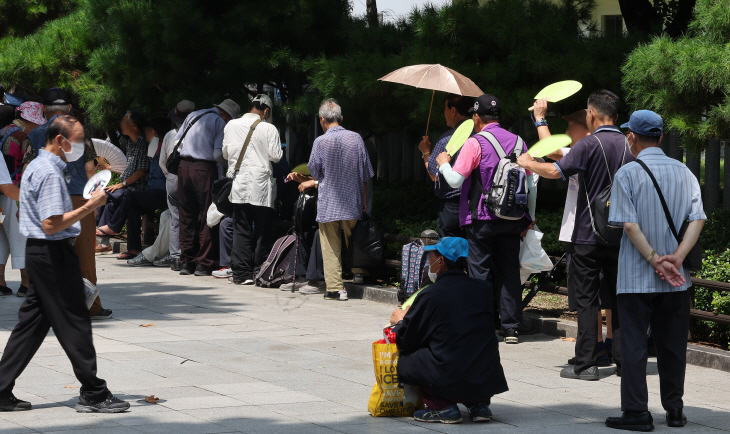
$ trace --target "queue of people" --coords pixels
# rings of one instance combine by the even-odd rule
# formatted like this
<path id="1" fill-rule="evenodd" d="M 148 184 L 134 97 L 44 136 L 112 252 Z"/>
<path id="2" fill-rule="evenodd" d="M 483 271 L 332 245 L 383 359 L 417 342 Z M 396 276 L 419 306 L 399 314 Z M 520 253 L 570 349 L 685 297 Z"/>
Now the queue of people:
<path id="1" fill-rule="evenodd" d="M 528 174 L 570 181 L 560 239 L 569 244 L 568 288 L 579 319 L 575 355 L 559 375 L 565 379 L 600 380 L 598 367 L 615 362 L 615 373 L 621 377 L 622 417 L 606 419 L 607 427 L 651 431 L 654 421 L 647 410 L 646 363 L 646 330 L 651 326 L 657 348 L 663 406 L 669 426 L 685 425 L 682 400 L 689 314 L 688 272 L 683 263 L 697 240 L 705 220 L 698 182 L 684 165 L 665 156 L 659 147 L 664 131 L 663 120 L 654 112 L 636 111 L 622 128 L 616 126 L 620 105 L 617 95 L 603 89 L 590 95 L 586 109 L 566 116 L 572 145 L 547 156 L 555 162 L 535 161 L 522 138 L 501 126 L 502 103 L 496 96 L 486 94 L 476 98 L 447 95 L 444 114 L 449 128 L 432 149 L 427 136 L 419 145 L 438 200 L 439 243 L 427 248 L 426 274 L 433 283 L 419 292 L 407 309 L 396 309 L 391 318 L 400 352 L 399 377 L 405 383 L 418 386 L 428 409 L 416 412 L 418 421 L 452 423 L 462 421 L 457 403 L 466 405 L 474 422 L 490 421 L 490 398 L 509 389 L 500 360 L 496 327 L 506 344 L 519 344 L 522 321 L 519 240 L 536 221 L 520 207 L 516 215 L 506 216 L 492 204 L 493 181 L 505 158 Z M 288 172 L 278 129 L 271 123 L 274 104 L 267 95 L 255 95 L 242 117 L 240 105 L 230 99 L 196 112 L 194 103 L 183 99 L 165 117 L 150 118 L 130 109 L 120 121 L 119 133 L 128 161 L 118 183 L 92 193 L 90 200 L 81 196 L 87 180 L 103 167 L 78 120 L 71 116 L 71 96 L 60 88 L 44 91 L 42 103 L 27 103 L 18 108 L 15 121 L 0 131 L 6 165 L 0 165 L 0 204 L 6 217 L 0 237 L 0 260 L 13 256 L 13 268 L 27 269 L 17 294 L 26 296 L 18 321 L 0 361 L 0 410 L 29 410 L 31 405 L 12 396 L 13 384 L 53 327 L 82 385 L 77 410 L 87 412 L 120 412 L 130 405 L 114 396 L 97 374 L 90 319 L 111 317 L 98 298 L 90 310 L 85 307 L 82 277 L 96 285 L 94 253 L 106 253 L 110 246 L 95 245 L 95 237 L 115 236 L 127 226 L 128 251 L 117 256 L 131 266 L 165 266 L 181 275 L 225 277 L 234 285 L 254 285 L 255 273 L 272 249 L 277 196 L 287 183 L 298 183 L 300 193 L 316 191 L 316 221 L 300 227 L 285 289 L 342 301 L 349 299 L 342 280 L 343 245 L 348 247 L 352 230 L 368 209 L 368 184 L 374 173 L 361 135 L 342 127 L 342 109 L 333 98 L 321 102 L 318 119 L 324 133 L 314 141 L 307 174 Z M 624 230 L 620 245 L 607 245 L 594 223 L 595 203 L 611 187 L 609 223 Z M 161 211 L 160 231 L 154 245 L 142 250 L 140 216 L 153 211 Z M 214 184 L 224 176 L 232 179 L 230 216 L 221 214 L 213 204 Z M 475 132 L 453 157 L 444 151 L 457 126 L 471 117 Z M 547 101 L 535 102 L 535 125 L 541 138 L 551 135 L 545 116 Z M 607 309 L 608 338 L 602 336 L 601 308 Z M 681 239 L 673 233 L 687 221 Z M 351 270 L 360 278 L 366 270 Z M 3 295 L 13 291 L 1 284 Z"/>

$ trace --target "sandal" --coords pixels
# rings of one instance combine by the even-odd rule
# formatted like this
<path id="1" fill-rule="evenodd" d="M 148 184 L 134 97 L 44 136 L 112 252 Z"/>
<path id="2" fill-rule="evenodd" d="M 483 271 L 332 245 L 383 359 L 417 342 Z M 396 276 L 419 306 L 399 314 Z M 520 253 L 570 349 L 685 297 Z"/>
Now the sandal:
<path id="1" fill-rule="evenodd" d="M 138 255 L 133 254 L 128 251 L 123 253 L 122 253 L 116 257 L 116 259 L 121 260 L 129 260 L 134 258 Z"/>

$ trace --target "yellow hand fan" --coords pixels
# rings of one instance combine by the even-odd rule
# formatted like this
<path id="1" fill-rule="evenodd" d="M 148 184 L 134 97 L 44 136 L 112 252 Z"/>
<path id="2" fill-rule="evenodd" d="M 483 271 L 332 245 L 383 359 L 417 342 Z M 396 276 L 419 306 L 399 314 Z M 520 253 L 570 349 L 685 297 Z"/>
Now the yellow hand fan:
<path id="1" fill-rule="evenodd" d="M 582 87 L 582 83 L 572 80 L 566 80 L 549 85 L 542 90 L 535 96 L 535 100 L 545 99 L 549 102 L 558 102 L 573 95 L 579 91 Z M 532 111 L 534 107 L 531 107 L 527 110 Z"/>

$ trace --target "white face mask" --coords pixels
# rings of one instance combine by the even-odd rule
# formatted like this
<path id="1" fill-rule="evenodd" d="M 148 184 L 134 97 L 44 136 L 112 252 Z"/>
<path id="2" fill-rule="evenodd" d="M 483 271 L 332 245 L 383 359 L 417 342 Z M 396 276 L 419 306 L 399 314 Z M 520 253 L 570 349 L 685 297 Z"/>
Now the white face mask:
<path id="1" fill-rule="evenodd" d="M 82 142 L 71 143 L 68 139 L 64 137 L 65 140 L 71 145 L 72 149 L 70 152 L 68 152 L 62 149 L 65 155 L 67 162 L 73 162 L 81 158 L 84 154 L 85 148 L 85 144 Z"/>
<path id="2" fill-rule="evenodd" d="M 428 276 L 431 281 L 431 282 L 435 283 L 437 280 L 438 276 L 438 272 L 441 268 L 443 265 L 443 264 L 436 270 L 433 273 L 431 270 L 431 265 L 429 264 L 427 264 L 428 270 Z"/>
<path id="3" fill-rule="evenodd" d="M 158 147 L 159 143 L 159 137 L 155 136 L 149 143 L 148 148 L 148 152 L 147 154 L 149 158 L 154 158 L 154 157 L 157 152 Z"/>

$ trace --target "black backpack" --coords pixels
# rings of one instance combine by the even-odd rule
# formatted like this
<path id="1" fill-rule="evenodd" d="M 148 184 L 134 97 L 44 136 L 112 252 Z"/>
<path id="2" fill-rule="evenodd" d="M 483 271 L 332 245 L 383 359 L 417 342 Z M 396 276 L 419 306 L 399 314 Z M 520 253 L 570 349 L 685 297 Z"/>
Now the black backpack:
<path id="1" fill-rule="evenodd" d="M 609 185 L 599 192 L 593 204 L 590 203 L 585 178 L 583 178 L 584 188 L 586 194 L 587 202 L 592 228 L 597 241 L 602 244 L 608 246 L 619 246 L 623 235 L 624 230 L 623 225 L 613 225 L 609 224 L 610 203 L 613 181 L 604 148 L 599 138 L 594 136 L 597 139 L 602 151 L 608 174 L 610 181 Z M 625 143 L 621 166 L 625 165 L 624 164 L 627 146 Z"/>

